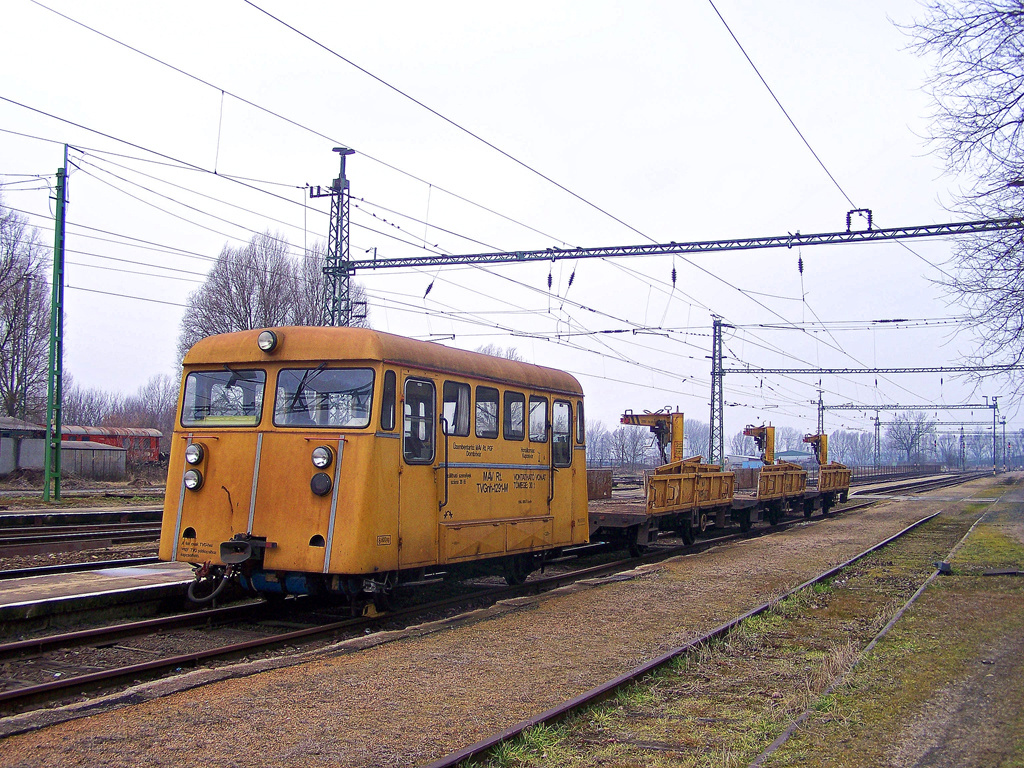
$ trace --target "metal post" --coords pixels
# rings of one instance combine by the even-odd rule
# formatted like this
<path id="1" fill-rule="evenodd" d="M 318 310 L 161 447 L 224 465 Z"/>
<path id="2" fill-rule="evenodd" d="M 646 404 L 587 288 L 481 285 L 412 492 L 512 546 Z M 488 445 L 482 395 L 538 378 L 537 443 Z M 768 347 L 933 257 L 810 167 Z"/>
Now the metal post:
<path id="1" fill-rule="evenodd" d="M 57 197 L 50 318 L 50 337 L 47 396 L 47 439 L 44 460 L 44 501 L 51 501 L 51 480 L 53 484 L 53 499 L 60 500 L 62 417 L 63 297 L 64 287 L 64 276 L 65 223 L 67 186 L 67 166 L 68 146 L 64 146 L 64 166 L 57 170 L 56 199 Z"/>
<path id="2" fill-rule="evenodd" d="M 993 464 L 993 475 L 997 472 L 998 463 L 997 460 L 998 433 L 997 432 L 997 408 L 998 396 L 992 396 L 993 424 L 993 446 L 992 450 Z"/>
<path id="3" fill-rule="evenodd" d="M 959 463 L 961 472 L 966 471 L 966 441 L 963 427 L 961 427 L 960 433 L 959 456 Z"/>
<path id="4" fill-rule="evenodd" d="M 723 381 L 724 373 L 722 363 L 722 330 L 723 324 L 721 318 L 713 317 L 713 326 L 711 388 L 711 407 L 710 422 L 709 455 L 708 461 L 713 464 L 724 465 L 724 404 Z"/>
<path id="5" fill-rule="evenodd" d="M 1006 420 L 1004 416 L 1000 421 L 1002 428 L 1002 454 L 1003 462 L 1002 460 L 1003 471 L 1007 471 L 1007 453 L 1006 430 Z"/>
<path id="6" fill-rule="evenodd" d="M 310 188 L 310 198 L 331 196 L 331 220 L 324 273 L 328 285 L 327 298 L 328 325 L 349 326 L 353 318 L 351 295 L 351 276 L 352 270 L 349 249 L 350 213 L 350 185 L 345 173 L 345 157 L 354 154 L 355 150 L 336 146 L 333 151 L 340 154 L 340 173 L 327 191 L 318 186 Z"/>
<path id="7" fill-rule="evenodd" d="M 823 394 L 823 390 L 819 389 L 818 411 L 817 432 L 818 435 L 824 435 L 824 415 Z"/>
<path id="8" fill-rule="evenodd" d="M 878 412 L 876 410 L 876 414 L 874 428 L 874 454 L 873 459 L 875 469 L 880 465 L 880 420 Z"/>

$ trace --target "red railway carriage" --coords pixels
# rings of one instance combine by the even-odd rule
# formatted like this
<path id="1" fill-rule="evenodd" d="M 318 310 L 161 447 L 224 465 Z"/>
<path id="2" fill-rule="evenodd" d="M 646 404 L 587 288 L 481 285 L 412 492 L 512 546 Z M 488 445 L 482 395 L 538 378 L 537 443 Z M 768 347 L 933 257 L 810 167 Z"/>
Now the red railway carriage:
<path id="1" fill-rule="evenodd" d="M 62 430 L 62 441 L 90 441 L 127 449 L 127 460 L 132 463 L 146 463 L 159 461 L 159 444 L 162 434 L 159 430 L 147 428 L 107 427 L 88 427 L 63 425 Z"/>

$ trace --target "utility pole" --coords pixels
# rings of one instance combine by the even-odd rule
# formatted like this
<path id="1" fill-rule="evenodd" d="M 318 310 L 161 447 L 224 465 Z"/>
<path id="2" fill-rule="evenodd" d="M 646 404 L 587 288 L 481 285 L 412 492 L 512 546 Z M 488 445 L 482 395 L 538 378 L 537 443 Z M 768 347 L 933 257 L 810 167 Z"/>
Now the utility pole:
<path id="1" fill-rule="evenodd" d="M 964 429 L 962 426 L 960 430 L 959 455 L 959 466 L 961 472 L 966 471 L 966 443 Z"/>
<path id="2" fill-rule="evenodd" d="M 330 227 L 324 273 L 327 284 L 328 324 L 334 326 L 350 326 L 353 319 L 358 319 L 354 312 L 351 297 L 351 278 L 352 270 L 349 252 L 350 210 L 350 185 L 345 173 L 345 157 L 354 154 L 355 150 L 336 146 L 333 151 L 340 154 L 340 172 L 338 178 L 334 179 L 330 188 L 310 187 L 310 198 L 331 197 Z"/>
<path id="3" fill-rule="evenodd" d="M 721 317 L 713 317 L 713 326 L 711 386 L 711 403 L 709 453 L 708 463 L 724 466 L 724 403 L 723 380 L 724 372 L 722 362 L 722 331 L 723 325 Z"/>
<path id="4" fill-rule="evenodd" d="M 818 413 L 817 428 L 817 435 L 824 435 L 824 413 L 823 394 L 823 390 L 819 388 Z M 819 380 L 819 387 L 821 383 Z"/>
<path id="5" fill-rule="evenodd" d="M 993 461 L 993 475 L 997 472 L 998 463 L 997 460 L 997 447 L 998 443 L 997 422 L 997 416 L 998 396 L 992 396 L 993 427 L 993 447 L 992 451 Z"/>
<path id="6" fill-rule="evenodd" d="M 67 166 L 68 146 L 64 146 L 64 166 L 57 170 L 55 235 L 53 259 L 52 290 L 50 314 L 50 336 L 47 395 L 47 434 L 44 461 L 44 501 L 51 501 L 51 480 L 53 487 L 53 499 L 60 500 L 62 417 L 63 304 L 66 200 L 67 196 Z"/>
<path id="7" fill-rule="evenodd" d="M 873 457 L 874 467 L 877 469 L 880 465 L 880 427 L 881 425 L 878 411 L 876 411 L 876 415 L 874 421 L 874 436 Z"/>
<path id="8" fill-rule="evenodd" d="M 1006 471 L 1007 467 L 1007 450 L 1008 446 L 1006 440 L 1006 420 L 1003 416 L 1000 421 L 1002 428 L 1002 445 L 1003 471 Z"/>

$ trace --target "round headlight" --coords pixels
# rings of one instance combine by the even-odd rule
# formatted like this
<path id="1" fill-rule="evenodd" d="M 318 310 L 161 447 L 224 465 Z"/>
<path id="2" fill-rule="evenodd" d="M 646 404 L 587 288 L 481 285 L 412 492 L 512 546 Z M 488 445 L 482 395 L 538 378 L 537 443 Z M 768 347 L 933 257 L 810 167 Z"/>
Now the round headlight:
<path id="1" fill-rule="evenodd" d="M 198 470 L 190 469 L 184 473 L 183 480 L 185 487 L 190 490 L 197 490 L 203 485 L 203 476 Z"/>
<path id="2" fill-rule="evenodd" d="M 333 457 L 333 452 L 328 446 L 319 446 L 312 451 L 311 459 L 314 466 L 320 469 L 327 468 L 332 463 Z"/>
<path id="3" fill-rule="evenodd" d="M 329 475 L 320 471 L 311 478 L 311 489 L 313 493 L 319 496 L 323 496 L 331 492 L 332 486 L 332 481 Z"/>
<path id="4" fill-rule="evenodd" d="M 194 465 L 200 464 L 203 460 L 205 452 L 203 446 L 197 443 L 190 443 L 185 450 L 185 459 L 187 463 Z"/>
<path id="5" fill-rule="evenodd" d="M 257 340 L 257 344 L 261 350 L 267 353 L 271 352 L 276 348 L 278 341 L 277 335 L 273 331 L 265 330 L 260 333 Z"/>

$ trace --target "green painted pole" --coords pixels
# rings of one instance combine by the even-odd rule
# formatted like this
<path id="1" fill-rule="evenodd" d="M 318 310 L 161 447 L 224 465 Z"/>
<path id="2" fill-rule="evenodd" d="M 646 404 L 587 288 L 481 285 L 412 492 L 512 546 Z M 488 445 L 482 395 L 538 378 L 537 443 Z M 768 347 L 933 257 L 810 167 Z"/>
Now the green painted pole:
<path id="1" fill-rule="evenodd" d="M 54 243 L 50 327 L 50 338 L 47 397 L 47 440 L 44 461 L 44 501 L 51 501 L 51 482 L 53 487 L 52 499 L 59 500 L 61 479 L 62 398 L 63 320 L 65 223 L 67 188 L 67 163 L 68 147 L 64 145 L 64 167 L 57 169 L 55 237 Z"/>

